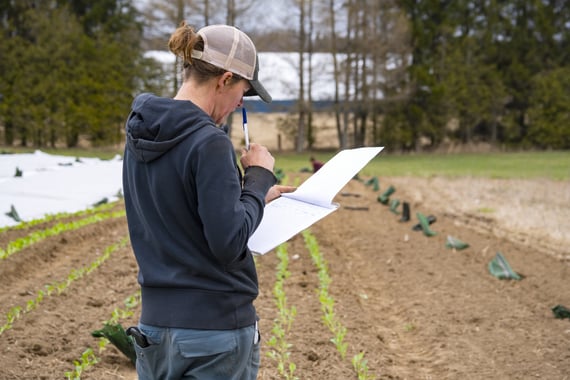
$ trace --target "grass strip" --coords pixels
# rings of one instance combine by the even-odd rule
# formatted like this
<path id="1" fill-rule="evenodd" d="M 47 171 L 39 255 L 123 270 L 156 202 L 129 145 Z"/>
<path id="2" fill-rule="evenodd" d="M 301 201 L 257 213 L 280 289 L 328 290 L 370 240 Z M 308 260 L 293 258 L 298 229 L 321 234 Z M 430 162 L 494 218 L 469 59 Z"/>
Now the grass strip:
<path id="1" fill-rule="evenodd" d="M 380 178 L 385 177 L 401 177 L 405 176 L 424 177 L 441 176 L 454 178 L 462 177 L 536 179 L 569 180 L 570 176 L 567 163 L 570 162 L 570 151 L 552 151 L 462 153 L 423 153 L 401 154 L 390 153 L 388 148 L 369 162 L 360 174 L 364 177 L 376 176 Z M 283 153 L 275 152 L 275 166 L 280 168 L 287 173 L 296 173 L 310 165 L 309 157 L 316 154 L 321 161 L 325 162 L 332 158 L 337 151 L 295 153 L 287 152 Z"/>

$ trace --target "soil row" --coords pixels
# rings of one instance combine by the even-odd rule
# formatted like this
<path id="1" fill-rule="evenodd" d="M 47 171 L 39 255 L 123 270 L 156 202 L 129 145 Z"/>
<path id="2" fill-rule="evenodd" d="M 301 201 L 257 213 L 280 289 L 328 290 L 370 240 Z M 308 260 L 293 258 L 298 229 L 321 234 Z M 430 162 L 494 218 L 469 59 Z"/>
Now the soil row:
<path id="1" fill-rule="evenodd" d="M 378 379 L 478 379 L 497 378 L 520 379 L 534 378 L 565 379 L 570 370 L 570 324 L 568 320 L 554 318 L 551 309 L 556 304 L 570 305 L 567 283 L 570 267 L 567 261 L 538 251 L 528 244 L 460 224 L 442 203 L 413 203 L 412 221 L 404 223 L 376 198 L 379 194 L 357 181 L 351 181 L 336 200 L 341 204 L 340 209 L 310 228 L 329 267 L 332 280 L 329 291 L 335 300 L 335 312 L 348 331 L 345 340 L 348 344 L 347 358 L 342 359 L 331 341 L 332 335 L 324 324 L 317 291 L 319 284 L 317 271 L 301 236 L 296 236 L 287 243 L 290 276 L 284 283 L 288 304 L 298 310 L 286 340 L 291 344 L 290 360 L 296 364 L 295 376 L 301 379 L 356 379 L 349 358 L 363 351 L 370 371 Z M 63 294 L 45 299 L 39 308 L 23 316 L 1 335 L 5 343 L 0 350 L 0 379 L 61 379 L 88 346 L 96 348 L 97 340 L 90 335 L 108 319 L 115 308 L 123 308 L 125 298 L 137 291 L 137 268 L 131 249 L 129 245 L 117 251 L 97 270 L 73 284 Z M 68 272 L 94 261 L 105 249 L 127 235 L 126 219 L 120 217 L 53 237 L 27 248 L 0 262 L 1 313 L 13 306 L 22 304 L 46 284 L 65 277 Z M 267 354 L 273 323 L 278 313 L 272 293 L 278 260 L 274 252 L 256 258 L 261 293 L 256 301 L 262 336 L 262 357 L 259 379 L 279 379 L 276 364 Z M 99 357 L 101 361 L 82 375 L 83 379 L 136 379 L 135 371 L 126 357 L 110 345 Z M 522 281 L 501 281 L 489 273 L 487 266 L 498 250 L 503 253 L 515 271 L 523 275 Z M 430 238 L 412 229 L 415 211 L 438 216 L 432 228 L 438 234 Z M 460 251 L 446 249 L 444 242 L 449 234 L 471 244 L 468 249 Z M 417 188 L 400 181 L 396 195 L 400 200 L 411 199 Z M 135 324 L 138 312 L 133 315 L 124 325 Z"/>

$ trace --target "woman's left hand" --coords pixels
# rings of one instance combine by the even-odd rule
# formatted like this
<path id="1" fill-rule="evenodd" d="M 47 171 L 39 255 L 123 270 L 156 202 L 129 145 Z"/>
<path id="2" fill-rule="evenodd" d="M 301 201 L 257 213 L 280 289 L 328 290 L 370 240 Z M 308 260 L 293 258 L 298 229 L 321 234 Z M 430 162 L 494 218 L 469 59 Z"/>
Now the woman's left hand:
<path id="1" fill-rule="evenodd" d="M 296 190 L 296 187 L 292 186 L 278 185 L 273 185 L 269 190 L 266 195 L 265 199 L 266 203 L 268 203 L 275 199 L 276 199 L 280 197 L 282 193 L 287 193 L 292 192 Z"/>

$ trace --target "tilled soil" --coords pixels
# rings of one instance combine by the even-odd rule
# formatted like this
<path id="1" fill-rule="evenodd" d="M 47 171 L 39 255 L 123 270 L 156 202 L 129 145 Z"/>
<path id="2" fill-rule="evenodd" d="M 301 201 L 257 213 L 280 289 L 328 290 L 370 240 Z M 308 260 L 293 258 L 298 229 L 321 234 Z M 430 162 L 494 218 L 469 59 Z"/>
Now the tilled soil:
<path id="1" fill-rule="evenodd" d="M 334 313 L 347 331 L 344 341 L 349 345 L 344 359 L 331 341 L 333 335 L 324 323 L 318 292 L 320 278 L 300 234 L 287 243 L 289 277 L 283 281 L 288 306 L 297 310 L 285 339 L 289 345 L 289 361 L 297 366 L 293 375 L 300 379 L 358 379 L 350 359 L 363 351 L 369 375 L 381 379 L 570 379 L 570 319 L 556 319 L 551 309 L 558 304 L 570 307 L 569 195 L 568 182 L 428 178 L 381 178 L 378 192 L 353 179 L 335 199 L 342 207 L 310 228 L 325 259 L 332 281 L 328 290 L 335 301 Z M 0 335 L 4 343 L 0 349 L 0 379 L 62 379 L 89 346 L 93 348 L 99 361 L 80 375 L 85 379 L 136 379 L 136 374 L 129 360 L 110 344 L 99 354 L 98 339 L 91 336 L 118 309 L 125 309 L 125 299 L 137 292 L 136 265 L 129 245 L 115 250 L 101 266 L 70 284 L 64 292 L 45 297 L 35 309 L 22 314 Z M 125 217 L 111 219 L 40 241 L 0 261 L 0 311 L 4 317 L 15 306 L 23 307 L 49 284 L 64 281 L 72 270 L 89 266 L 112 244 L 118 244 L 127 234 Z M 261 290 L 256 302 L 262 330 L 262 360 L 259 379 L 281 379 L 276 360 L 271 358 L 269 341 L 278 311 L 273 292 L 279 260 L 274 251 L 256 258 Z M 411 220 L 407 222 L 376 199 L 391 184 L 397 191 L 390 197 L 411 204 Z M 489 273 L 488 264 L 500 251 L 523 280 L 500 280 Z M 437 235 L 430 237 L 411 229 L 417 222 L 416 211 L 438 218 L 431 228 Z M 0 249 L 12 240 L 48 226 L 42 225 L 24 230 L 11 230 L 0 234 Z M 470 244 L 466 250 L 452 250 L 444 246 L 448 234 Z M 133 315 L 120 320 L 125 327 L 136 323 L 138 306 Z"/>

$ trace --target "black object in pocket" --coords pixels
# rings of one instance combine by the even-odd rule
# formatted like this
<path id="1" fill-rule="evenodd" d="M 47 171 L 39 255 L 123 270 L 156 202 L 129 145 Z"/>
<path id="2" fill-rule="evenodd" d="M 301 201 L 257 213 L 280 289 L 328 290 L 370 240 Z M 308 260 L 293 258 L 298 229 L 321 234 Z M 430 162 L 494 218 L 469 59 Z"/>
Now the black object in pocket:
<path id="1" fill-rule="evenodd" d="M 150 344 L 147 339 L 145 335 L 142 333 L 138 327 L 132 326 L 127 329 L 126 332 L 127 335 L 132 337 L 136 343 L 139 347 L 144 348 L 148 347 Z"/>

